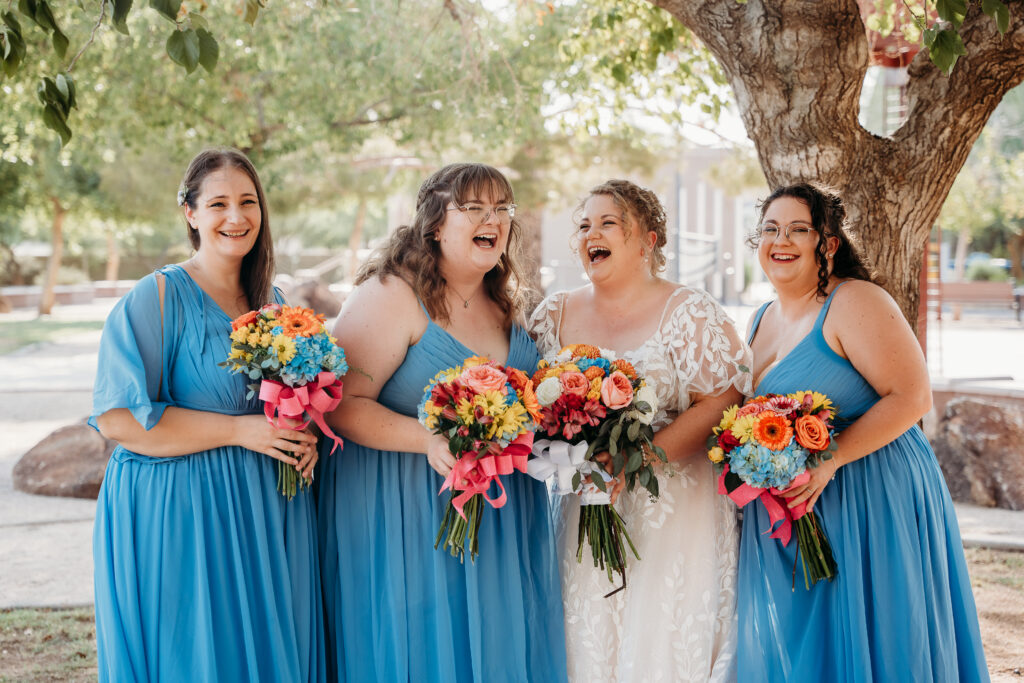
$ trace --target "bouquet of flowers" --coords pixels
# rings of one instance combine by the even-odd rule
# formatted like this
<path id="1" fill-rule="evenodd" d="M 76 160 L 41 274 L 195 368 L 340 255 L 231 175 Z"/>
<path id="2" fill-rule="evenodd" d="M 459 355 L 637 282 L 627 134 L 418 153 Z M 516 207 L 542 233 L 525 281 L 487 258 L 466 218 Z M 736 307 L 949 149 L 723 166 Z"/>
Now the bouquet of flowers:
<path id="1" fill-rule="evenodd" d="M 478 553 L 478 534 L 485 500 L 494 508 L 503 507 L 507 498 L 500 476 L 510 474 L 515 470 L 525 472 L 534 437 L 535 421 L 540 413 L 527 374 L 513 368 L 506 368 L 487 358 L 474 356 L 466 359 L 462 365 L 439 372 L 425 389 L 425 395 L 419 407 L 419 420 L 427 429 L 448 439 L 449 450 L 457 459 L 456 464 L 445 480 L 439 493 L 452 490 L 435 542 L 436 549 L 444 538 L 444 548 L 462 561 L 468 548 L 473 561 Z M 493 499 L 487 495 L 493 482 L 501 493 Z"/>
<path id="2" fill-rule="evenodd" d="M 257 394 L 264 403 L 264 412 L 269 422 L 278 427 L 281 417 L 302 423 L 296 428 L 303 429 L 311 421 L 315 422 L 323 433 L 334 441 L 332 452 L 342 443 L 323 420 L 323 415 L 334 409 L 342 399 L 342 383 L 340 378 L 348 369 L 344 352 L 324 327 L 324 318 L 310 309 L 269 304 L 256 311 L 250 311 L 232 321 L 231 350 L 228 359 L 219 364 L 233 373 L 245 373 L 251 381 L 246 400 Z M 278 461 L 278 490 L 290 500 L 299 488 L 307 486 L 312 482 L 299 474 L 295 468 Z"/>
<path id="3" fill-rule="evenodd" d="M 601 464 L 593 461 L 595 454 L 606 452 L 610 455 L 614 476 L 624 474 L 627 489 L 632 491 L 638 483 L 655 499 L 659 493 L 658 480 L 653 467 L 654 460 L 666 461 L 665 452 L 653 444 L 652 422 L 658 406 L 655 392 L 627 361 L 615 358 L 613 353 L 588 345 L 579 344 L 564 347 L 552 361 L 541 360 L 531 380 L 540 406 L 540 431 L 555 439 L 535 441 L 534 456 L 527 466 L 531 475 L 542 480 L 554 478 L 554 492 L 558 494 L 579 493 L 581 497 L 577 560 L 582 562 L 584 537 L 589 544 L 595 566 L 607 572 L 610 582 L 615 572 L 621 575 L 625 586 L 626 544 L 636 558 L 640 558 L 621 517 L 610 503 L 606 485 L 612 478 Z"/>
<path id="4" fill-rule="evenodd" d="M 835 410 L 830 399 L 818 392 L 800 391 L 786 395 L 769 394 L 751 399 L 741 407 L 735 405 L 726 410 L 707 442 L 709 458 L 720 467 L 719 493 L 728 496 L 741 507 L 758 498 L 766 508 L 774 530 L 771 536 L 788 546 L 794 522 L 797 530 L 798 554 L 801 559 L 806 589 L 823 578 L 832 581 L 837 571 L 830 545 L 815 513 L 802 504 L 790 509 L 782 496 L 789 488 L 805 484 L 810 478 L 808 470 L 831 458 L 835 449 L 833 425 Z M 794 590 L 796 574 L 794 565 Z"/>

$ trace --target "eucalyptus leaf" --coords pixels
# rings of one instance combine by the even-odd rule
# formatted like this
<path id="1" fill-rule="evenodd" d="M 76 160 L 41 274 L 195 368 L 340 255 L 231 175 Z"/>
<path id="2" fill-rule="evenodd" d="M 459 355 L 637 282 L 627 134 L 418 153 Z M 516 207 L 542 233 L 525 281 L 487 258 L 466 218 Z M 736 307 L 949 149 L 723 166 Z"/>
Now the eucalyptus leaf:
<path id="1" fill-rule="evenodd" d="M 647 489 L 649 485 L 650 481 L 652 477 L 652 471 L 650 467 L 645 467 L 640 470 L 638 474 L 638 478 L 640 485 Z"/>
<path id="2" fill-rule="evenodd" d="M 578 469 L 574 474 L 572 478 L 572 487 L 574 491 L 580 488 L 582 481 L 582 476 Z"/>
<path id="3" fill-rule="evenodd" d="M 595 473 L 591 476 L 591 480 L 598 489 L 603 492 L 607 492 L 607 488 L 606 483 L 603 478 L 599 473 Z"/>
<path id="4" fill-rule="evenodd" d="M 627 439 L 631 442 L 636 442 L 639 436 L 641 425 L 640 421 L 632 421 L 627 430 Z"/>
<path id="5" fill-rule="evenodd" d="M 641 468 L 643 464 L 643 453 L 641 449 L 633 449 L 630 454 L 628 461 L 626 464 L 626 472 L 628 473 L 635 472 Z"/>

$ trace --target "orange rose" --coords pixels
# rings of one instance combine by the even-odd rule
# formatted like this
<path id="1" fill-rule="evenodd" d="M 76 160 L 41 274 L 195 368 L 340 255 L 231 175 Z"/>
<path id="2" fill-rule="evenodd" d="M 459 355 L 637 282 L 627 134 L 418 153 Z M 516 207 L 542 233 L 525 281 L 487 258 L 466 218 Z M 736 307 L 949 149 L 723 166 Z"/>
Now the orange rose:
<path id="1" fill-rule="evenodd" d="M 572 394 L 581 397 L 585 397 L 590 387 L 590 382 L 583 373 L 576 371 L 569 371 L 560 375 L 559 378 L 562 388 L 565 393 Z"/>
<path id="2" fill-rule="evenodd" d="M 830 440 L 828 428 L 822 420 L 815 415 L 807 415 L 797 418 L 795 424 L 796 440 L 799 445 L 811 451 L 821 451 L 825 449 L 829 446 Z"/>
<path id="3" fill-rule="evenodd" d="M 481 394 L 487 391 L 501 391 L 507 382 L 507 377 L 504 373 L 492 366 L 488 365 L 476 365 L 471 367 L 464 369 L 460 377 L 463 384 L 475 392 Z"/>
<path id="4" fill-rule="evenodd" d="M 234 331 L 246 326 L 255 321 L 258 316 L 258 311 L 249 311 L 232 321 L 232 330 Z"/>
<path id="5" fill-rule="evenodd" d="M 617 409 L 624 408 L 630 405 L 633 399 L 633 389 L 630 381 L 628 377 L 620 371 L 615 371 L 603 380 L 601 387 L 601 396 L 602 400 L 607 407 L 611 409 Z"/>

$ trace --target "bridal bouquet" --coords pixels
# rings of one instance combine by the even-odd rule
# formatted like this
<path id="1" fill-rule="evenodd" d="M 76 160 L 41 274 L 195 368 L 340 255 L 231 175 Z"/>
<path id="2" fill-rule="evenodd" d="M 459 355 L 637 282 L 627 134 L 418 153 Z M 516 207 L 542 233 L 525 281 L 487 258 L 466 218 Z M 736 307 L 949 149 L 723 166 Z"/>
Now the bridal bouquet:
<path id="1" fill-rule="evenodd" d="M 595 454 L 609 453 L 614 476 L 624 475 L 627 489 L 631 491 L 639 484 L 654 498 L 659 494 L 658 480 L 653 467 L 654 458 L 666 461 L 665 453 L 653 444 L 653 430 L 651 424 L 658 407 L 655 393 L 638 374 L 630 363 L 594 346 L 580 344 L 564 347 L 552 361 L 541 360 L 532 379 L 540 409 L 539 431 L 554 440 L 542 439 L 534 443 L 534 456 L 527 467 L 530 475 L 542 480 L 554 479 L 553 491 L 558 494 L 579 493 L 581 497 L 577 560 L 582 562 L 584 538 L 588 541 L 595 566 L 607 572 L 610 582 L 616 572 L 625 579 L 627 543 L 635 558 L 641 559 L 626 530 L 624 521 L 611 504 L 606 485 L 612 478 L 601 464 L 593 461 Z"/>
<path id="2" fill-rule="evenodd" d="M 426 388 L 424 397 L 419 407 L 419 420 L 427 429 L 448 439 L 449 450 L 457 458 L 455 466 L 445 480 L 439 493 L 452 490 L 435 542 L 436 549 L 444 539 L 444 548 L 462 560 L 468 548 L 473 561 L 478 553 L 478 534 L 485 500 L 494 508 L 501 508 L 508 499 L 499 475 L 511 474 L 515 469 L 524 473 L 534 437 L 535 421 L 539 414 L 532 387 L 526 374 L 514 368 L 506 368 L 484 357 L 469 357 L 462 365 L 439 372 Z M 493 482 L 501 493 L 494 498 L 487 496 Z"/>
<path id="3" fill-rule="evenodd" d="M 219 364 L 233 373 L 245 373 L 251 381 L 246 400 L 257 394 L 264 403 L 264 411 L 269 423 L 279 427 L 281 418 L 301 422 L 297 429 L 303 429 L 313 420 L 323 433 L 335 442 L 331 452 L 342 443 L 324 421 L 323 415 L 334 409 L 342 399 L 342 383 L 340 378 L 348 369 L 344 352 L 324 327 L 324 318 L 310 309 L 269 304 L 255 311 L 250 311 L 232 321 L 231 350 L 227 360 Z M 278 490 L 290 500 L 296 493 L 298 488 L 309 486 L 310 480 L 300 476 L 293 466 L 278 461 Z"/>
<path id="4" fill-rule="evenodd" d="M 733 406 L 726 410 L 707 442 L 709 458 L 721 468 L 718 490 L 720 494 L 727 495 L 740 507 L 759 498 L 768 512 L 773 530 L 771 536 L 788 546 L 795 523 L 798 539 L 798 555 L 801 559 L 806 589 L 823 578 L 832 581 L 837 571 L 830 545 L 816 514 L 801 503 L 790 510 L 783 495 L 789 488 L 805 484 L 811 476 L 807 470 L 832 457 L 834 433 L 832 423 L 835 413 L 831 400 L 818 392 L 801 391 L 786 395 L 771 394 L 751 399 L 741 407 Z M 796 572 L 794 565 L 794 589 Z"/>

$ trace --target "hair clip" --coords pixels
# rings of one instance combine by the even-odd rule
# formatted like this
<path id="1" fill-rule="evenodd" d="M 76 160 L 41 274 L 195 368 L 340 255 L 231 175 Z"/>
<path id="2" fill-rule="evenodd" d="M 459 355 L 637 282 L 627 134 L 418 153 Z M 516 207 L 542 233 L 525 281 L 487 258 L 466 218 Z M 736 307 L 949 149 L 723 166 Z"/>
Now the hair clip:
<path id="1" fill-rule="evenodd" d="M 177 202 L 178 206 L 182 206 L 186 203 L 188 191 L 183 185 L 177 192 Z"/>

